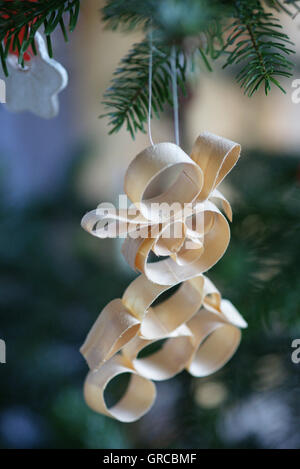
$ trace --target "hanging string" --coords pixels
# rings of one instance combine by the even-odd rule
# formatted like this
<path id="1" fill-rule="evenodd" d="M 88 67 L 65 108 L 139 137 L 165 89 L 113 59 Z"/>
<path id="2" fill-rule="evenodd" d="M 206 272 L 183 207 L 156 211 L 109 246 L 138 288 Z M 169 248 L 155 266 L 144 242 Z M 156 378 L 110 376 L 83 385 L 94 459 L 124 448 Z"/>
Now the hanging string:
<path id="1" fill-rule="evenodd" d="M 153 139 L 152 141 L 151 124 L 152 104 L 152 82 L 153 62 L 153 50 L 152 29 L 150 29 L 149 38 L 149 61 L 148 82 L 148 93 L 149 97 L 148 104 L 148 133 L 150 142 L 152 146 L 154 146 Z"/>
<path id="2" fill-rule="evenodd" d="M 178 146 L 179 146 L 179 124 L 178 105 L 178 101 L 177 80 L 176 57 L 176 50 L 175 46 L 172 46 L 171 55 L 171 62 L 172 84 L 173 103 L 174 115 L 174 125 L 175 141 Z"/>

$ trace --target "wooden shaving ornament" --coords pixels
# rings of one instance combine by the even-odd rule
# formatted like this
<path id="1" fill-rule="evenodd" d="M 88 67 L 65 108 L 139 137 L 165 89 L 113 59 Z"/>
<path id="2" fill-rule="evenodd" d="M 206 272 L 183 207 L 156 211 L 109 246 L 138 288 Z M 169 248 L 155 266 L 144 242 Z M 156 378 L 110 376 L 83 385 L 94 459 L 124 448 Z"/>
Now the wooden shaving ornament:
<path id="1" fill-rule="evenodd" d="M 171 143 L 157 144 L 141 152 L 130 164 L 125 177 L 125 191 L 137 210 L 134 216 L 129 209 L 117 212 L 100 207 L 84 216 L 82 226 L 90 233 L 101 238 L 115 236 L 115 227 L 117 222 L 119 235 L 127 234 L 123 247 L 123 253 L 128 263 L 141 273 L 126 289 L 121 299 L 114 299 L 103 309 L 80 349 L 90 368 L 84 387 L 84 393 L 87 404 L 94 410 L 123 422 L 131 422 L 137 420 L 151 408 L 156 396 L 154 381 L 169 379 L 185 369 L 195 377 L 207 376 L 219 370 L 234 354 L 240 342 L 241 330 L 248 325 L 233 305 L 224 299 L 211 281 L 204 275 L 223 255 L 229 243 L 230 231 L 226 218 L 212 201 L 219 200 L 228 219 L 232 220 L 232 207 L 217 188 L 236 163 L 240 155 L 240 145 L 206 132 L 196 140 L 190 158 L 178 146 Z M 129 388 L 117 404 L 108 409 L 104 396 L 104 392 L 109 382 L 116 376 L 123 373 L 131 373 Z M 182 224 L 182 237 L 165 237 L 164 232 L 177 224 Z M 154 342 L 164 342 L 159 350 L 145 357 L 139 354 Z M 167 258 L 149 263 L 150 252 Z M 160 296 L 178 283 L 178 288 L 160 301 Z M 201 216 L 202 224 L 194 223 L 197 216 Z M 166 209 L 173 206 L 172 214 Z"/>

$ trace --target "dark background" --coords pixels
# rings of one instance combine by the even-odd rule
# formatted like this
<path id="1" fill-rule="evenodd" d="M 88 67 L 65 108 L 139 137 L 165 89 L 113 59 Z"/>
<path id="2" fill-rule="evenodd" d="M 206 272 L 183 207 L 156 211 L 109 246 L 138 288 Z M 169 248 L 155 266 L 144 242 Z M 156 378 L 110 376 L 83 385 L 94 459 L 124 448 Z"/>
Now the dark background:
<path id="1" fill-rule="evenodd" d="M 233 201 L 232 239 L 228 251 L 209 275 L 226 297 L 234 303 L 249 324 L 237 353 L 221 371 L 208 378 L 196 379 L 184 373 L 169 381 L 158 383 L 158 398 L 152 411 L 137 423 L 123 424 L 96 414 L 87 408 L 82 395 L 82 386 L 88 368 L 78 351 L 89 329 L 103 307 L 115 297 L 120 297 L 134 274 L 121 260 L 120 243 L 92 238 L 79 227 L 82 216 L 99 202 L 83 196 L 80 182 L 96 151 L 101 152 L 101 144 L 84 133 L 77 133 L 72 107 L 75 98 L 74 83 L 71 79 L 69 89 L 61 96 L 61 114 L 52 121 L 43 121 L 29 114 L 11 115 L 1 105 L 0 120 L 1 195 L 0 200 L 0 337 L 7 342 L 7 364 L 0 364 L 0 447 L 6 448 L 300 448 L 300 364 L 292 364 L 292 340 L 300 338 L 299 241 L 300 215 L 300 164 L 298 148 L 287 145 L 273 151 L 255 147 L 256 135 L 252 134 L 253 145 L 243 144 L 242 158 L 228 179 Z M 104 165 L 103 172 L 94 176 L 110 181 L 123 179 L 124 171 L 114 163 L 114 173 Z M 61 53 L 65 65 L 74 66 L 64 46 Z M 106 141 L 105 152 L 122 137 L 117 135 Z M 95 128 L 101 125 L 93 115 Z"/>

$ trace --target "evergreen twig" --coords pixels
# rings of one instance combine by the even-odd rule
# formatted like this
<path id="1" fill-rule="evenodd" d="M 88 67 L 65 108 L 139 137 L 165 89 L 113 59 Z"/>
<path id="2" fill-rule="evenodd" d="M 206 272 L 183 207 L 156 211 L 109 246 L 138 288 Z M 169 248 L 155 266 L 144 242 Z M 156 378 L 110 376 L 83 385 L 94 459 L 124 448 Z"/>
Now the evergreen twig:
<path id="1" fill-rule="evenodd" d="M 248 96 L 252 96 L 263 84 L 266 95 L 270 91 L 272 82 L 284 92 L 285 91 L 278 81 L 278 77 L 290 77 L 293 64 L 285 57 L 295 52 L 290 47 L 293 43 L 290 41 L 288 36 L 281 31 L 282 27 L 272 13 L 267 13 L 263 8 L 260 2 L 256 0 L 250 0 L 247 4 L 244 2 L 236 2 L 236 19 L 232 25 L 232 31 L 227 41 L 225 49 L 231 48 L 224 67 L 234 64 L 244 64 L 237 76 L 237 80 L 240 85 Z"/>
<path id="2" fill-rule="evenodd" d="M 145 123 L 147 122 L 148 108 L 148 100 L 149 94 L 148 83 L 149 44 L 147 38 L 138 44 L 135 44 L 133 48 L 125 58 L 121 62 L 120 66 L 115 71 L 111 86 L 106 92 L 104 96 L 104 104 L 111 110 L 102 116 L 109 116 L 109 123 L 112 127 L 109 133 L 116 132 L 125 124 L 133 138 L 136 131 L 139 130 L 145 133 Z M 153 69 L 152 92 L 152 108 L 156 116 L 159 117 L 165 103 L 172 105 L 171 84 L 170 48 L 153 43 Z M 177 79 L 184 93 L 185 91 L 185 83 L 186 61 L 184 55 L 177 54 L 176 62 L 177 66 Z"/>
<path id="3" fill-rule="evenodd" d="M 145 0 L 141 3 L 137 0 L 107 0 L 103 10 L 103 18 L 109 28 L 115 29 L 122 26 L 129 30 L 139 27 L 147 31 L 151 22 L 161 43 L 159 48 L 166 51 L 173 43 L 185 58 L 185 68 L 181 70 L 181 80 L 183 86 L 188 78 L 189 66 L 199 54 L 209 70 L 212 69 L 211 62 L 224 55 L 225 59 L 224 68 L 235 65 L 240 68 L 236 79 L 248 96 L 252 96 L 263 84 L 266 95 L 270 91 L 272 83 L 285 92 L 278 78 L 283 77 L 290 77 L 293 64 L 286 58 L 293 53 L 292 44 L 287 35 L 282 31 L 282 27 L 273 14 L 265 10 L 266 5 L 276 11 L 282 11 L 292 16 L 291 6 L 297 10 L 298 1 L 260 0 L 187 0 L 183 1 L 173 0 Z M 125 123 L 132 136 L 139 130 L 144 131 L 147 115 L 146 103 L 148 98 L 147 79 L 148 46 L 146 41 L 134 46 L 131 52 L 122 61 L 113 78 L 112 85 L 105 95 L 105 103 L 109 110 L 105 115 L 109 117 L 110 133 L 117 132 Z M 165 52 L 165 59 L 158 55 L 153 70 L 154 93 L 152 102 L 154 111 L 158 114 L 166 103 L 170 103 L 169 88 L 170 82 L 168 58 L 170 53 Z M 186 44 L 190 38 L 195 43 L 192 51 L 187 50 Z M 164 79 L 160 80 L 163 73 Z"/>
<path id="4" fill-rule="evenodd" d="M 11 48 L 17 52 L 19 56 L 19 62 L 22 63 L 24 54 L 30 46 L 35 50 L 34 37 L 39 28 L 44 24 L 44 33 L 46 36 L 49 55 L 52 56 L 51 36 L 55 29 L 60 27 L 64 37 L 67 41 L 67 31 L 73 31 L 76 25 L 80 8 L 80 0 L 39 0 L 35 1 L 23 0 L 0 0 L 0 42 L 5 41 L 5 47 L 0 48 L 0 56 L 5 74 L 7 74 L 7 70 L 5 64 L 8 52 Z M 68 13 L 68 25 L 67 20 L 65 13 Z"/>
<path id="5" fill-rule="evenodd" d="M 153 56 L 153 95 L 152 104 L 154 113 L 159 114 L 167 103 L 172 104 L 170 93 L 170 49 L 174 43 L 177 51 L 178 81 L 184 91 L 187 82 L 190 66 L 194 64 L 197 56 L 202 59 L 208 70 L 212 70 L 212 62 L 222 56 L 226 59 L 223 67 L 236 66 L 240 68 L 237 77 L 238 82 L 248 96 L 252 96 L 262 85 L 267 95 L 272 84 L 284 91 L 279 79 L 283 77 L 290 77 L 293 64 L 287 59 L 293 52 L 289 38 L 283 31 L 280 23 L 274 14 L 283 12 L 294 18 L 300 10 L 300 0 L 126 0 L 107 0 L 102 10 L 104 23 L 110 28 L 115 29 L 122 26 L 129 30 L 140 28 L 147 34 L 150 26 L 154 30 L 156 39 L 156 49 Z M 6 57 L 12 49 L 18 52 L 20 64 L 24 63 L 24 54 L 30 46 L 34 49 L 34 36 L 39 27 L 44 26 L 50 57 L 52 53 L 51 35 L 59 27 L 66 41 L 69 32 L 75 28 L 81 4 L 81 0 L 0 0 L 0 61 L 6 74 Z M 117 131 L 125 124 L 132 136 L 139 130 L 143 131 L 147 119 L 148 79 L 148 63 L 149 49 L 147 39 L 136 45 L 122 61 L 113 78 L 111 87 L 107 91 L 104 97 L 112 133 Z"/>

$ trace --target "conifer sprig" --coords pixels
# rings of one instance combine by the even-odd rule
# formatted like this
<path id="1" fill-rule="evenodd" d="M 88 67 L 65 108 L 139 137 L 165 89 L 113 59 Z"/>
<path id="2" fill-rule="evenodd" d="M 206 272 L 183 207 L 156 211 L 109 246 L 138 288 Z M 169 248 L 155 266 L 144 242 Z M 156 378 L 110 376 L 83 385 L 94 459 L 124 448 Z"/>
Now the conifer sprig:
<path id="1" fill-rule="evenodd" d="M 0 0 L 0 54 L 1 62 L 5 73 L 7 76 L 6 60 L 9 51 L 13 50 L 17 52 L 19 56 L 19 62 L 22 63 L 24 54 L 30 46 L 35 51 L 34 37 L 38 29 L 43 26 L 47 41 L 48 51 L 51 58 L 53 54 L 52 49 L 51 36 L 56 28 L 60 28 L 66 41 L 68 40 L 67 31 L 73 31 L 77 23 L 80 7 L 80 0 L 7 0 Z"/>
<path id="2" fill-rule="evenodd" d="M 175 44 L 177 52 L 177 78 L 179 84 L 184 91 L 191 67 L 199 56 L 205 64 L 208 70 L 212 70 L 212 63 L 219 58 L 225 60 L 224 68 L 238 68 L 237 81 L 247 95 L 251 96 L 262 86 L 267 95 L 273 84 L 284 91 L 280 79 L 284 77 L 290 77 L 293 65 L 289 58 L 294 51 L 288 36 L 283 30 L 277 15 L 284 12 L 294 19 L 300 11 L 300 0 L 107 0 L 102 10 L 103 21 L 111 29 L 122 27 L 128 30 L 139 28 L 147 35 L 151 27 L 155 34 L 155 47 L 153 53 L 153 93 L 152 106 L 154 114 L 159 115 L 167 103 L 172 105 L 171 89 L 170 50 Z M 6 64 L 7 54 L 13 50 L 17 51 L 21 65 L 25 54 L 30 45 L 35 52 L 34 35 L 41 26 L 47 39 L 49 55 L 52 56 L 51 34 L 59 27 L 62 31 L 64 38 L 68 39 L 68 31 L 72 31 L 76 26 L 81 4 L 81 0 L 0 0 L 0 57 L 3 69 L 7 73 Z M 148 85 L 148 68 L 149 50 L 148 41 L 145 40 L 133 47 L 123 60 L 113 76 L 112 83 L 104 96 L 111 132 L 116 132 L 125 124 L 132 137 L 139 130 L 144 131 L 147 118 Z"/>
<path id="3" fill-rule="evenodd" d="M 281 77 L 290 77 L 292 74 L 293 63 L 286 58 L 295 52 L 291 47 L 293 44 L 287 35 L 282 32 L 282 27 L 279 22 L 272 13 L 268 13 L 264 10 L 259 1 L 253 0 L 247 3 L 241 2 L 236 2 L 236 19 L 231 26 L 232 30 L 228 38 L 225 50 L 231 49 L 226 61 L 224 68 L 233 64 L 240 65 L 241 63 L 242 67 L 237 76 L 237 80 L 240 85 L 248 96 L 252 96 L 263 84 L 266 95 L 270 91 L 272 83 L 285 92 L 278 80 Z"/>
<path id="4" fill-rule="evenodd" d="M 197 55 L 201 57 L 208 70 L 212 70 L 212 61 L 224 57 L 225 61 L 224 68 L 234 65 L 238 69 L 237 82 L 250 98 L 262 85 L 267 95 L 272 84 L 284 91 L 279 79 L 283 77 L 290 77 L 293 64 L 288 58 L 294 52 L 292 43 L 283 31 L 279 21 L 272 12 L 264 10 L 266 6 L 270 7 L 276 12 L 281 11 L 293 16 L 291 6 L 297 11 L 298 1 L 282 2 L 278 0 L 187 0 L 183 1 L 175 0 L 145 0 L 141 2 L 134 0 L 107 0 L 103 12 L 103 19 L 110 28 L 124 27 L 129 30 L 139 27 L 146 31 L 151 27 L 155 29 L 160 42 L 160 50 L 165 53 L 156 56 L 153 71 L 153 110 L 157 114 L 162 111 L 166 103 L 171 103 L 170 92 L 170 75 L 169 52 L 171 44 L 176 44 L 179 58 L 184 57 L 185 66 L 178 70 L 183 90 L 188 79 L 189 65 L 194 63 Z M 109 111 L 104 115 L 109 118 L 110 132 L 117 132 L 125 123 L 132 136 L 139 130 L 143 131 L 147 119 L 148 79 L 148 69 L 149 45 L 144 40 L 141 44 L 135 45 L 128 55 L 122 61 L 113 78 L 112 85 L 105 95 L 105 103 Z M 191 51 L 187 46 L 187 42 L 195 43 Z"/>
<path id="5" fill-rule="evenodd" d="M 112 127 L 109 133 L 117 132 L 125 123 L 127 129 L 133 137 L 138 130 L 145 132 L 145 124 L 147 120 L 149 92 L 148 88 L 149 56 L 150 51 L 148 38 L 139 43 L 135 44 L 133 48 L 121 62 L 115 73 L 110 87 L 106 92 L 104 96 L 104 103 L 109 110 L 104 116 L 109 116 L 109 125 Z M 172 105 L 170 50 L 168 47 L 153 43 L 153 60 L 152 101 L 152 110 L 158 118 L 166 103 Z M 177 80 L 184 93 L 186 79 L 185 75 L 187 66 L 184 54 L 177 52 L 176 60 L 177 70 Z"/>

